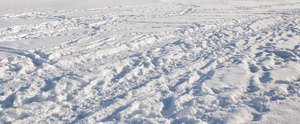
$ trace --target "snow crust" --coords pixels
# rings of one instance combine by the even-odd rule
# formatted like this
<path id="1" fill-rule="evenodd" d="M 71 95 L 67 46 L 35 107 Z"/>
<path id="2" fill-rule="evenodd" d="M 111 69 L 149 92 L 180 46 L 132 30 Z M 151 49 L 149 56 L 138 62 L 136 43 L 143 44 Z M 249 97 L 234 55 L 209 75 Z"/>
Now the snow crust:
<path id="1" fill-rule="evenodd" d="M 88 124 L 92 123 L 115 124 L 241 124 L 282 123 L 297 124 L 300 120 L 300 2 L 296 0 L 150 0 L 126 0 L 122 1 L 112 0 L 88 0 L 84 1 L 52 0 L 26 0 L 20 1 L 13 0 L 9 1 L 0 1 L 0 123 L 26 124 L 39 123 L 61 123 Z"/>

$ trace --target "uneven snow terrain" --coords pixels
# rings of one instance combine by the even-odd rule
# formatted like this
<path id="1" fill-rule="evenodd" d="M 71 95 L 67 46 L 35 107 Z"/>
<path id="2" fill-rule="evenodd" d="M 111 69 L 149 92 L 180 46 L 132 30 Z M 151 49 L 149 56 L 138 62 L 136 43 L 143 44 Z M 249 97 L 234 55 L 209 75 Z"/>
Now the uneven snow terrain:
<path id="1" fill-rule="evenodd" d="M 156 0 L 157 3 L 132 5 L 132 4 L 102 7 L 94 9 L 90 8 L 72 9 L 0 9 L 0 123 L 6 124 L 11 123 L 21 124 L 44 123 L 63 123 L 148 124 L 239 124 L 243 123 L 252 124 L 296 124 L 300 122 L 300 3 L 296 0 L 209 0 Z"/>

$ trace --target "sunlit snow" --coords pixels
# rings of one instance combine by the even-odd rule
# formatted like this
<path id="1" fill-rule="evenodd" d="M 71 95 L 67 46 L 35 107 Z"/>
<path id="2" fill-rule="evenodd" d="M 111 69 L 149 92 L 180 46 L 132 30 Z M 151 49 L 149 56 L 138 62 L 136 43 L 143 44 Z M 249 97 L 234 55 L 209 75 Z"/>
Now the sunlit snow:
<path id="1" fill-rule="evenodd" d="M 78 124 L 215 124 L 295 124 L 300 123 L 300 2 L 296 0 L 122 0 L 0 0 L 0 123 L 7 124 L 67 124 L 71 123 Z"/>

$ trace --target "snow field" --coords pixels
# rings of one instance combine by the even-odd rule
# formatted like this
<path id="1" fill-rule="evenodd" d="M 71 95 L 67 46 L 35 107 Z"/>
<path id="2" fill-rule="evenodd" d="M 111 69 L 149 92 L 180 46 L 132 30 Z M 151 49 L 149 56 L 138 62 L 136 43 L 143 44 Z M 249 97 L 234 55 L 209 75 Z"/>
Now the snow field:
<path id="1" fill-rule="evenodd" d="M 0 123 L 140 123 L 151 124 L 162 123 L 181 124 L 186 123 L 191 124 L 248 123 L 252 124 L 261 123 L 295 123 L 299 122 L 300 68 L 300 16 L 299 3 L 286 1 L 282 4 L 275 0 L 274 5 L 270 0 L 268 6 L 256 4 L 252 4 L 248 6 L 229 2 L 222 8 L 214 8 L 204 7 L 195 1 L 183 2 L 179 1 L 164 6 L 132 7 L 111 7 L 94 9 L 48 10 L 30 10 L 23 12 L 7 13 L 0 15 Z"/>

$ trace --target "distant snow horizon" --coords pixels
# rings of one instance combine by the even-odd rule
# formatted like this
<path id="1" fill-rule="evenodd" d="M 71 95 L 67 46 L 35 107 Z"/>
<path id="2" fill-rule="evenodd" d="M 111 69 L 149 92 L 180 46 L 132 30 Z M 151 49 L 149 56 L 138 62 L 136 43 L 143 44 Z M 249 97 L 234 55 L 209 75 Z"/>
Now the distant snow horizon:
<path id="1" fill-rule="evenodd" d="M 144 1 L 136 0 L 125 0 L 121 1 L 117 0 L 21 0 L 23 1 L 17 0 L 2 1 L 4 0 L 0 1 L 0 8 L 5 9 L 16 9 L 35 8 L 82 8 L 103 7 L 112 6 L 131 5 L 140 5 L 145 4 L 156 3 L 160 1 L 161 0 L 142 0 Z"/>
<path id="2" fill-rule="evenodd" d="M 230 3 L 234 2 L 243 3 L 244 5 L 253 4 L 252 2 L 254 2 L 254 6 L 260 3 L 268 2 L 266 3 L 269 4 L 269 2 L 281 2 L 285 1 L 289 2 L 294 1 L 298 1 L 296 0 L 121 0 L 123 1 L 117 0 L 0 0 L 0 9 L 18 9 L 33 8 L 31 9 L 40 8 L 63 8 L 61 9 L 70 8 L 89 8 L 108 7 L 117 6 L 138 5 L 146 5 L 150 4 L 169 3 L 196 3 L 200 4 L 211 3 L 219 4 Z"/>
<path id="3" fill-rule="evenodd" d="M 22 9 L 49 8 L 59 8 L 63 9 L 76 8 L 89 8 L 110 7 L 117 6 L 138 5 L 147 5 L 151 4 L 168 3 L 184 3 L 188 1 L 191 3 L 221 3 L 227 0 L 121 0 L 123 1 L 115 0 L 21 0 L 23 1 L 17 0 L 6 0 L 8 1 L 1 0 L 0 3 L 0 9 Z"/>

